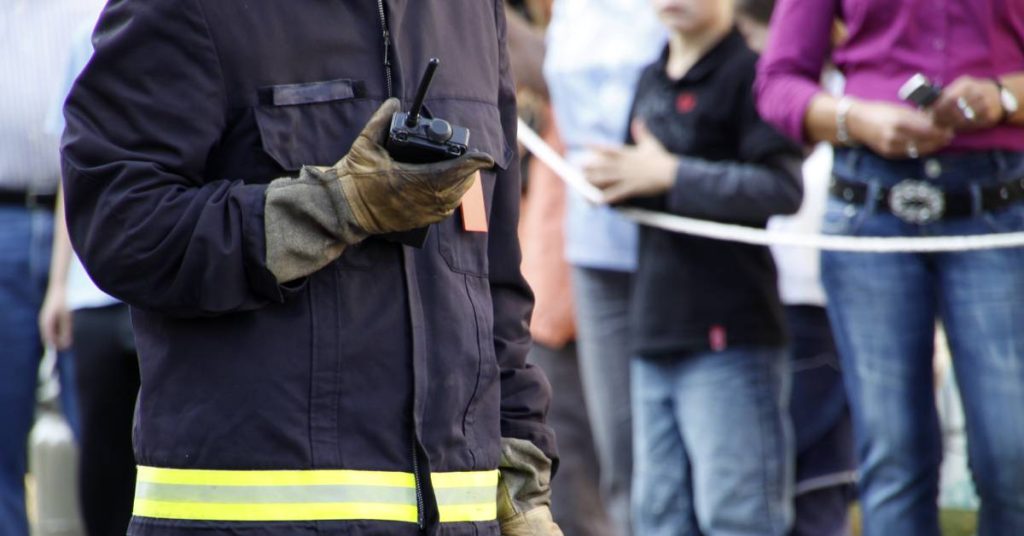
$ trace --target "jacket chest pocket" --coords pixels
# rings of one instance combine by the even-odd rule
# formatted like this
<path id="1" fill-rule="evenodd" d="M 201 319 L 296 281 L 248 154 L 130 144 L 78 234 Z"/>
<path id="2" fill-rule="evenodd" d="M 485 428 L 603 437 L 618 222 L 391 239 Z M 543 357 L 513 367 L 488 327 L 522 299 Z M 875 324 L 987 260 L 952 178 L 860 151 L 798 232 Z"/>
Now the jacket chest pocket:
<path id="1" fill-rule="evenodd" d="M 492 228 L 490 220 L 490 211 L 497 182 L 503 176 L 500 172 L 508 169 L 509 164 L 513 161 L 514 151 L 508 144 L 503 133 L 499 111 L 495 105 L 483 102 L 454 99 L 442 99 L 432 102 L 428 100 L 430 109 L 435 116 L 447 120 L 453 124 L 466 127 L 470 132 L 469 146 L 492 156 L 495 161 L 494 168 L 480 170 L 481 188 L 483 192 L 485 213 L 488 220 L 488 232 L 473 232 L 465 230 L 463 211 L 461 207 L 450 217 L 434 226 L 437 233 L 436 245 L 441 256 L 452 271 L 477 276 L 485 276 L 489 274 L 488 257 L 488 234 L 495 231 L 508 232 Z"/>
<path id="2" fill-rule="evenodd" d="M 361 97 L 363 92 L 362 83 L 354 80 L 341 79 L 298 84 L 277 85 L 261 88 L 259 97 L 260 103 L 254 110 L 263 149 L 286 173 L 295 173 L 304 165 L 331 166 L 345 155 L 365 123 L 380 104 L 378 101 Z"/>

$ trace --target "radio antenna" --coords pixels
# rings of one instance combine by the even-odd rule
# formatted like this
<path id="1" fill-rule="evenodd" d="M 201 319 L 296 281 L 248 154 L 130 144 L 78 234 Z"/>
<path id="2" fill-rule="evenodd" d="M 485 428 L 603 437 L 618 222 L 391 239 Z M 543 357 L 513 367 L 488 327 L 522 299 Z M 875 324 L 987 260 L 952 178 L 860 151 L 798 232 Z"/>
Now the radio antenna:
<path id="1" fill-rule="evenodd" d="M 414 101 L 405 121 L 406 126 L 410 128 L 415 127 L 418 123 L 425 98 L 435 72 L 439 64 L 439 58 L 431 58 L 428 63 L 424 74 L 421 80 Z"/>

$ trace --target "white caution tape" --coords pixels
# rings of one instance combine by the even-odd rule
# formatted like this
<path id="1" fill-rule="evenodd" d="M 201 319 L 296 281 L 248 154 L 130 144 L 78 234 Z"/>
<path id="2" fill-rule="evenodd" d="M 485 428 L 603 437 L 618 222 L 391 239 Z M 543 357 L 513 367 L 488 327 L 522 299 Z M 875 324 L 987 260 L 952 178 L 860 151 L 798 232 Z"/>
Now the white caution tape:
<path id="1" fill-rule="evenodd" d="M 812 248 L 824 250 L 865 252 L 908 252 L 912 253 L 962 251 L 1017 247 L 1024 246 L 1024 232 L 986 234 L 982 235 L 919 237 L 854 237 L 772 231 L 762 229 L 696 219 L 636 208 L 617 208 L 618 212 L 642 224 L 675 232 L 758 245 L 789 246 Z M 589 183 L 581 173 L 545 142 L 528 126 L 520 119 L 518 139 L 524 147 L 548 166 L 579 194 L 592 203 L 603 204 L 603 197 L 599 189 Z"/>

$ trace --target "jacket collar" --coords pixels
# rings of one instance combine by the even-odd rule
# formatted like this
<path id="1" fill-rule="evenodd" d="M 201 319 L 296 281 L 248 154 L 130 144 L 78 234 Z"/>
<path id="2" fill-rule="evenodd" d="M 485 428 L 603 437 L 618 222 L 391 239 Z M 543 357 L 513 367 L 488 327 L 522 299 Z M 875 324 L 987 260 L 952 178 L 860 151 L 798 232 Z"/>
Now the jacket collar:
<path id="1" fill-rule="evenodd" d="M 721 65 L 734 55 L 736 51 L 746 47 L 746 41 L 734 25 L 729 32 L 706 52 L 687 72 L 683 77 L 677 80 L 669 79 L 666 73 L 666 68 L 669 52 L 669 45 L 665 46 L 657 62 L 658 74 L 666 80 L 674 84 L 688 84 L 698 82 L 704 79 L 712 73 Z"/>

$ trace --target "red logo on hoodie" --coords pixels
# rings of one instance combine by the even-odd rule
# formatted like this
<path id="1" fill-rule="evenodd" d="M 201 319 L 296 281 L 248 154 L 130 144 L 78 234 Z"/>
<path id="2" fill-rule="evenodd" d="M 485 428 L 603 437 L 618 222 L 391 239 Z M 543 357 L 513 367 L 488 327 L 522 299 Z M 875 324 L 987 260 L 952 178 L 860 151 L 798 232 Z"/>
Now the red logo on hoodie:
<path id="1" fill-rule="evenodd" d="M 689 113 L 696 107 L 697 103 L 696 93 L 691 92 L 685 92 L 679 94 L 676 99 L 675 104 L 677 112 L 682 113 Z"/>

